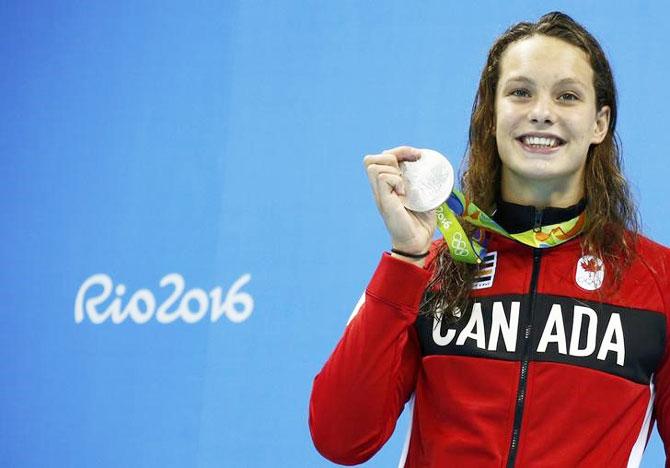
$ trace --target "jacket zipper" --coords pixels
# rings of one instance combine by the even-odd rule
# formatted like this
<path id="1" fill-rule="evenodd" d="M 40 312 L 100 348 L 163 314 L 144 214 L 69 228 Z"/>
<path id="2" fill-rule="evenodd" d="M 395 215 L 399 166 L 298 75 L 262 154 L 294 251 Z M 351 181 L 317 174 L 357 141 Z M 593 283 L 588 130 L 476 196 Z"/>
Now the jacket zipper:
<path id="1" fill-rule="evenodd" d="M 517 394 L 513 429 L 508 461 L 507 467 L 510 468 L 514 467 L 517 454 L 526 393 L 527 378 L 530 352 L 530 336 L 532 331 L 532 327 L 537 291 L 537 283 L 539 274 L 542 248 L 533 248 L 533 265 L 530 288 L 529 312 L 528 321 L 525 328 L 523 339 L 523 350 L 519 382 Z M 536 225 L 538 220 L 536 218 Z"/>

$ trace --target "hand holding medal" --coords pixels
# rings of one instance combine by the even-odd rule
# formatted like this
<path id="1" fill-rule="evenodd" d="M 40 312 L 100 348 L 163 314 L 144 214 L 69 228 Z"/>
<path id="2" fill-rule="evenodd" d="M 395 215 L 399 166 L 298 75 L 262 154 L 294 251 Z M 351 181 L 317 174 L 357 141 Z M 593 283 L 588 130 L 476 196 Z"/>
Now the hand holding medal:
<path id="1" fill-rule="evenodd" d="M 447 160 L 437 152 L 429 150 L 422 150 L 406 146 L 401 146 L 385 151 L 381 154 L 365 156 L 364 161 L 377 206 L 391 236 L 392 245 L 395 249 L 412 254 L 421 254 L 427 251 L 431 244 L 436 225 L 435 208 L 445 201 L 453 184 L 453 171 Z"/>

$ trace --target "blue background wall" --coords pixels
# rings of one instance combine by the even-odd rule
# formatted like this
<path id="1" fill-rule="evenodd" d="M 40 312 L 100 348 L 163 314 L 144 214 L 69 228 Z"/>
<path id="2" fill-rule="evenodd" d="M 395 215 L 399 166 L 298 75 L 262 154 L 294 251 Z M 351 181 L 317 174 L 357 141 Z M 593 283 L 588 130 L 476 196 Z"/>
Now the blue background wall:
<path id="1" fill-rule="evenodd" d="M 620 93 L 620 125 L 627 171 L 640 204 L 646 234 L 668 245 L 668 221 L 654 214 L 666 204 L 668 67 L 666 19 L 670 10 L 660 2 L 603 6 L 602 2 L 537 3 L 529 1 L 489 2 L 186 2 L 4 2 L 0 7 L 0 213 L 2 217 L 0 287 L 0 466 L 330 466 L 312 448 L 306 421 L 311 382 L 338 339 L 388 240 L 371 198 L 362 164 L 363 155 L 401 144 L 439 149 L 458 165 L 465 148 L 469 112 L 485 55 L 494 38 L 512 23 L 561 8 L 597 35 L 611 58 Z M 244 274 L 251 277 L 238 291 L 252 315 L 237 324 L 229 318 L 246 311 L 241 302 L 212 322 L 212 304 L 205 304 L 196 323 L 150 321 L 93 324 L 88 313 L 75 322 L 75 299 L 86 279 L 104 273 L 119 290 L 121 308 L 137 291 L 165 303 L 175 286 L 160 286 L 161 278 L 177 272 L 196 298 L 219 287 L 223 298 Z M 392 466 L 397 462 L 407 423 L 404 414 L 393 438 L 367 466 Z M 646 451 L 643 466 L 661 466 L 665 457 L 657 434 Z M 119 303 L 113 291 L 97 312 Z M 84 293 L 89 300 L 102 294 L 99 285 Z"/>

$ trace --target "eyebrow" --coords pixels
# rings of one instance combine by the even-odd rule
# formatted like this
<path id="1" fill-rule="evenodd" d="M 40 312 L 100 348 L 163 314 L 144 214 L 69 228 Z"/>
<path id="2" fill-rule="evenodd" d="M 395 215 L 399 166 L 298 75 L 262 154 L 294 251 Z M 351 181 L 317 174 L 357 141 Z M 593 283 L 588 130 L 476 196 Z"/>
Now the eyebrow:
<path id="1" fill-rule="evenodd" d="M 587 87 L 582 81 L 575 78 L 565 77 L 567 78 L 563 78 L 556 83 L 556 85 L 576 84 L 583 87 Z M 528 83 L 532 84 L 534 82 L 530 78 L 523 76 L 514 76 L 507 80 L 506 83 L 513 82 L 521 82 Z"/>

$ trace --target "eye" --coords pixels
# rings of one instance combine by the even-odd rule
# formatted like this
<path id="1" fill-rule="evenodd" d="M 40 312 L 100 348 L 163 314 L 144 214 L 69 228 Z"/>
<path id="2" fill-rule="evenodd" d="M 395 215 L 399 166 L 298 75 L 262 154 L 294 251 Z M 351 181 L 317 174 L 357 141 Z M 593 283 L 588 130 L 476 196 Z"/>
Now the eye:
<path id="1" fill-rule="evenodd" d="M 517 97 L 529 97 L 530 95 L 529 91 L 527 89 L 521 88 L 520 88 L 512 90 L 509 94 L 510 96 Z"/>
<path id="2" fill-rule="evenodd" d="M 579 100 L 579 97 L 575 94 L 571 92 L 566 92 L 559 96 L 559 100 L 568 101 L 574 101 Z"/>

